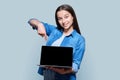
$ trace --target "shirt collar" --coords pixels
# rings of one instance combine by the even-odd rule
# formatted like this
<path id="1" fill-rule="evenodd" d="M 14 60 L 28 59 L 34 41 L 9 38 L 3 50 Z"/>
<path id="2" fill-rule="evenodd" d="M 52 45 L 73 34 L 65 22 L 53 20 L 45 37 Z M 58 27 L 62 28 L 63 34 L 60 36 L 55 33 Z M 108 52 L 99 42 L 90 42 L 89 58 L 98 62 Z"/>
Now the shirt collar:
<path id="1" fill-rule="evenodd" d="M 73 30 L 68 36 L 65 37 L 71 37 L 69 36 L 73 37 L 75 35 L 76 31 L 77 30 Z"/>
<path id="2" fill-rule="evenodd" d="M 65 37 L 73 36 L 71 37 L 73 37 L 77 31 L 74 29 L 72 30 L 74 31 L 70 32 L 72 33 Z M 63 30 L 60 30 L 61 33 L 63 33 Z"/>

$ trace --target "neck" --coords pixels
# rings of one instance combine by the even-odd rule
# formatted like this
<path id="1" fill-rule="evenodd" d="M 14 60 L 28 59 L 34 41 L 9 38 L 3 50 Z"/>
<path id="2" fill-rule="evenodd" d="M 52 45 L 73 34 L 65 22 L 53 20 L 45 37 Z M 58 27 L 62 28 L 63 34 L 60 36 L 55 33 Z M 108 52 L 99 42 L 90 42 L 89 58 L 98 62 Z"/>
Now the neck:
<path id="1" fill-rule="evenodd" d="M 67 36 L 71 34 L 73 30 L 73 27 L 70 28 L 65 30 L 64 30 L 63 34 Z"/>

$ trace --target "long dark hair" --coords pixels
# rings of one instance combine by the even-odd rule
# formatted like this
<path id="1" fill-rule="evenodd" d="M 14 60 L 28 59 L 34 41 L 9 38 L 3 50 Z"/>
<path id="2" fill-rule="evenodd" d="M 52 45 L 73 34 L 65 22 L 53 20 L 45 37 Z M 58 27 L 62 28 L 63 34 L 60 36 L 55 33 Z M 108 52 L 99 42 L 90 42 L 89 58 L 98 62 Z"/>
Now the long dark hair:
<path id="1" fill-rule="evenodd" d="M 55 15 L 56 25 L 57 23 L 57 28 L 61 30 L 62 28 L 59 23 L 58 21 L 57 14 L 58 11 L 63 10 L 68 11 L 73 17 L 73 28 L 80 34 L 81 34 L 77 20 L 76 15 L 73 9 L 70 5 L 66 4 L 62 4 L 64 5 L 60 5 L 56 10 Z"/>

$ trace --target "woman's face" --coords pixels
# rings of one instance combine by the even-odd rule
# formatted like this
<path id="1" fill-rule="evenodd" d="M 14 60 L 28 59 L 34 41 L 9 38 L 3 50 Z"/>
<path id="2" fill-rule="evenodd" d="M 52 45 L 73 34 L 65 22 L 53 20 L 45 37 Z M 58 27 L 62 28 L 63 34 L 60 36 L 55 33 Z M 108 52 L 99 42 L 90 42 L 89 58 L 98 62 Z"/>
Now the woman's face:
<path id="1" fill-rule="evenodd" d="M 57 16 L 59 24 L 62 25 L 60 26 L 64 28 L 62 29 L 69 31 L 67 30 L 73 29 L 73 25 L 72 27 L 73 21 L 73 17 L 69 12 L 64 10 L 61 10 L 57 12 Z"/>

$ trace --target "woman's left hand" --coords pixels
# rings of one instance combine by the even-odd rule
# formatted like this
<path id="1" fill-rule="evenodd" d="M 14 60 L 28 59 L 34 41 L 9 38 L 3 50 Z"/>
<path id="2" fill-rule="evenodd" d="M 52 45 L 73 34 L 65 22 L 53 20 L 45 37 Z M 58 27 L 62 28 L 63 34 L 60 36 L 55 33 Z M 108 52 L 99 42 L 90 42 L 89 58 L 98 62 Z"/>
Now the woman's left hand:
<path id="1" fill-rule="evenodd" d="M 60 74 L 66 74 L 74 72 L 72 70 L 72 68 L 66 68 L 68 69 L 64 68 L 60 68 L 52 67 L 47 68 L 50 69 Z"/>

